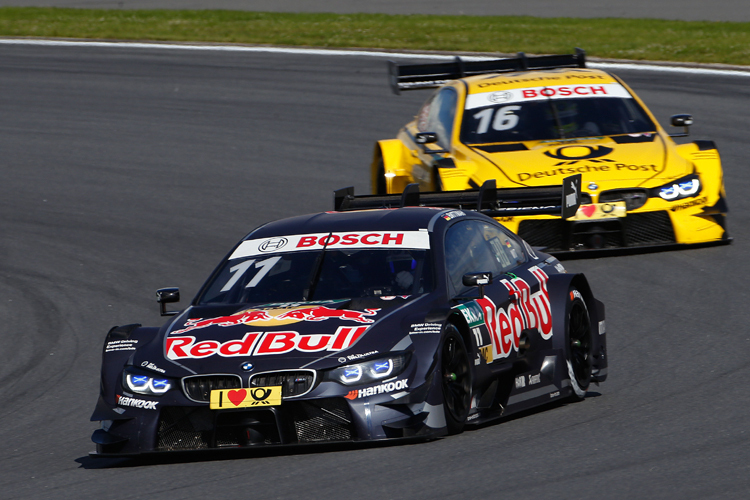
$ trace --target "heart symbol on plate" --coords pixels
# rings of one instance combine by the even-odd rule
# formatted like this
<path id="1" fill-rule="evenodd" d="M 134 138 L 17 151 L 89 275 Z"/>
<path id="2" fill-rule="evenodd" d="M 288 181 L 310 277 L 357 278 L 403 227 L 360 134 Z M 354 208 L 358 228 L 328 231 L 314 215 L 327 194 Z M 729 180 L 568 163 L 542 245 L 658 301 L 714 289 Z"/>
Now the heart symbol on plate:
<path id="1" fill-rule="evenodd" d="M 242 389 L 240 390 L 232 390 L 228 391 L 227 396 L 231 403 L 235 405 L 235 406 L 239 406 L 245 399 L 247 395 L 246 389 Z"/>
<path id="2" fill-rule="evenodd" d="M 596 206 L 592 204 L 593 205 L 584 205 L 580 207 L 582 213 L 588 217 L 592 216 L 596 210 Z"/>

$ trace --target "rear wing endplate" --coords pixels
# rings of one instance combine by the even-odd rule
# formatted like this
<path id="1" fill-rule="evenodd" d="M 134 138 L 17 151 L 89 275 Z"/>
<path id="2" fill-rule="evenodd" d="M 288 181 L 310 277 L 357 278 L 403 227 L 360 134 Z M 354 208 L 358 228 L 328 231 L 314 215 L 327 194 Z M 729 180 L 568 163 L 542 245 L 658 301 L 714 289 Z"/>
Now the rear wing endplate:
<path id="1" fill-rule="evenodd" d="M 400 64 L 388 60 L 389 73 L 391 88 L 395 94 L 399 94 L 403 90 L 411 90 L 440 87 L 449 81 L 469 76 L 493 73 L 501 73 L 545 69 L 585 67 L 585 51 L 576 47 L 575 54 L 559 55 L 527 56 L 522 52 L 518 53 L 516 57 L 505 58 L 485 61 L 466 61 L 457 56 L 454 61 L 443 63 L 411 64 Z"/>
<path id="2" fill-rule="evenodd" d="M 353 186 L 334 191 L 334 211 L 345 211 L 382 208 L 399 208 L 411 206 L 420 206 L 450 208 L 478 211 L 491 217 L 498 217 L 536 215 L 557 215 L 567 219 L 575 215 L 581 202 L 581 174 L 564 178 L 562 185 L 537 187 L 505 188 L 498 189 L 494 179 L 487 180 L 479 189 L 460 191 L 420 192 L 418 184 L 408 184 L 402 194 L 368 195 L 355 195 Z"/>

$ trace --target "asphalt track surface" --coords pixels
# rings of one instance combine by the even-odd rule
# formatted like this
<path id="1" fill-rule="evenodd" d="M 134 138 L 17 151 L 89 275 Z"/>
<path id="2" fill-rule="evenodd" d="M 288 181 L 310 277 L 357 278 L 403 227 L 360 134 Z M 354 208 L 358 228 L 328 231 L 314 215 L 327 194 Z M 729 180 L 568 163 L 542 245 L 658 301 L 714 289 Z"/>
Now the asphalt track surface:
<path id="1" fill-rule="evenodd" d="M 218 9 L 269 12 L 313 12 L 412 14 L 520 16 L 598 18 L 607 17 L 721 21 L 750 21 L 750 8 L 746 0 L 643 0 L 526 0 L 521 2 L 516 0 L 327 0 L 320 1 L 302 0 L 69 0 L 0 0 L 0 6 L 44 6 L 109 9 Z"/>
<path id="2" fill-rule="evenodd" d="M 684 499 L 747 498 L 750 491 L 750 419 L 747 384 L 750 375 L 750 342 L 747 282 L 750 208 L 746 110 L 750 95 L 748 77 L 619 71 L 664 123 L 672 113 L 693 113 L 692 139 L 715 139 L 723 156 L 733 245 L 679 251 L 566 261 L 569 271 L 586 273 L 598 297 L 606 303 L 611 376 L 581 403 L 558 406 L 445 439 L 425 443 L 374 447 L 298 449 L 148 462 L 92 459 L 90 416 L 97 398 L 101 345 L 110 326 L 128 323 L 161 324 L 153 291 L 162 286 L 180 286 L 186 303 L 230 247 L 253 227 L 268 220 L 331 208 L 333 189 L 353 184 L 360 193 L 369 189 L 368 168 L 374 139 L 393 137 L 427 96 L 422 90 L 394 97 L 388 89 L 384 59 L 362 55 L 336 56 L 122 48 L 11 46 L 0 47 L 0 150 L 2 157 L 0 192 L 0 446 L 0 498 L 103 499 L 293 498 L 362 499 L 479 498 Z"/>

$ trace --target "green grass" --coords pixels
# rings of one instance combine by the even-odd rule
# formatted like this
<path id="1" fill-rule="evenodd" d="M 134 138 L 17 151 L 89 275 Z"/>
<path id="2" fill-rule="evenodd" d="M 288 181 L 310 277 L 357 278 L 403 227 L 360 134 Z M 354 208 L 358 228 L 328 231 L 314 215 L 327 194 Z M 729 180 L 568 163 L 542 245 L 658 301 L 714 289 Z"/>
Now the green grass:
<path id="1" fill-rule="evenodd" d="M 750 23 L 706 22 L 603 18 L 598 19 L 408 15 L 356 14 L 351 15 L 270 13 L 236 11 L 112 10 L 0 7 L 0 37 L 52 37 L 133 40 L 218 42 L 326 47 L 343 47 L 513 53 L 519 51 L 530 53 L 570 53 L 574 47 L 584 48 L 590 56 L 608 58 L 750 65 Z"/>

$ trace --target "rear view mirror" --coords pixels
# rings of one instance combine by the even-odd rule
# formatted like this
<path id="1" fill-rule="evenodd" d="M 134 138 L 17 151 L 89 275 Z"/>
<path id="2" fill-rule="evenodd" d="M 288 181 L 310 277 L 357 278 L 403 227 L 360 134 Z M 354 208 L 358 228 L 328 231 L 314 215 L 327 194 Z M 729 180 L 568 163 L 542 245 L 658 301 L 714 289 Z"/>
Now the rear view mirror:
<path id="1" fill-rule="evenodd" d="M 693 123 L 693 119 L 691 115 L 687 114 L 680 114 L 671 116 L 671 125 L 677 127 L 684 127 L 684 133 L 670 134 L 670 137 L 687 137 L 689 134 L 689 128 Z"/>
<path id="2" fill-rule="evenodd" d="M 170 316 L 175 315 L 179 313 L 179 311 L 166 311 L 166 303 L 175 303 L 180 301 L 180 295 L 179 288 L 173 287 L 169 288 L 163 288 L 156 291 L 157 301 L 160 305 L 160 312 L 161 316 Z"/>
<path id="3" fill-rule="evenodd" d="M 463 275 L 462 280 L 463 285 L 469 287 L 479 287 L 479 299 L 484 298 L 484 286 L 492 283 L 492 272 L 483 272 L 481 273 L 471 273 Z"/>

